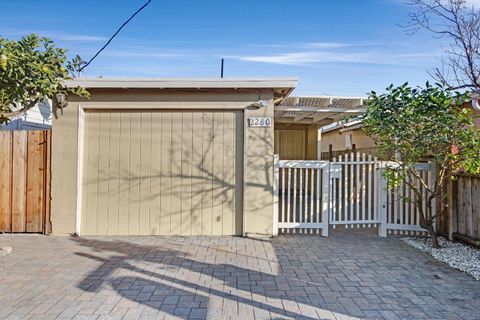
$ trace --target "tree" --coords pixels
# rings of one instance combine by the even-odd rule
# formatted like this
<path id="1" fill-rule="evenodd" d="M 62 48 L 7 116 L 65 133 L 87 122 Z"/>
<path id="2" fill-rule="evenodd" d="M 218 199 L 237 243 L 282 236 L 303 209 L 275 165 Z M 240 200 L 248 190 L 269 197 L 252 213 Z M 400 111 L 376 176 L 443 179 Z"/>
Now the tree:
<path id="1" fill-rule="evenodd" d="M 363 122 L 365 132 L 373 138 L 379 149 L 380 154 L 387 157 L 390 161 L 386 168 L 384 175 L 389 188 L 395 188 L 403 182 L 410 187 L 414 195 L 411 199 L 405 198 L 406 202 L 413 203 L 420 214 L 420 225 L 431 234 L 433 247 L 439 247 L 437 236 L 434 229 L 435 218 L 444 216 L 445 212 L 440 212 L 435 215 L 432 211 L 432 201 L 446 201 L 446 182 L 452 178 L 452 173 L 456 166 L 465 162 L 480 163 L 480 132 L 475 129 L 473 122 L 474 118 L 470 109 L 462 108 L 462 103 L 469 99 L 466 93 L 454 92 L 439 86 L 431 86 L 428 82 L 425 88 L 412 88 L 405 84 L 399 87 L 389 86 L 384 94 L 371 93 L 369 99 L 366 103 L 367 109 Z M 434 184 L 430 185 L 420 173 L 414 164 L 426 160 L 430 161 L 436 169 L 437 178 Z M 425 199 L 427 204 L 426 211 L 422 204 Z"/>
<path id="2" fill-rule="evenodd" d="M 72 70 L 73 64 L 66 64 L 66 49 L 57 48 L 49 39 L 32 34 L 24 37 L 18 41 L 5 39 L 0 36 L 0 124 L 7 122 L 13 117 L 21 114 L 34 106 L 39 102 L 47 98 L 51 98 L 60 93 L 67 94 L 72 93 L 81 96 L 87 97 L 88 93 L 84 88 L 66 88 L 64 81 L 72 78 L 69 74 L 69 66 Z"/>
<path id="3" fill-rule="evenodd" d="M 409 0 L 408 3 L 412 6 L 413 10 L 409 13 L 409 21 L 406 27 L 409 33 L 413 34 L 419 30 L 424 29 L 430 31 L 438 38 L 442 40 L 443 51 L 445 55 L 442 59 L 442 67 L 428 71 L 434 79 L 450 89 L 464 89 L 476 90 L 480 89 L 480 10 L 471 4 L 466 0 Z"/>

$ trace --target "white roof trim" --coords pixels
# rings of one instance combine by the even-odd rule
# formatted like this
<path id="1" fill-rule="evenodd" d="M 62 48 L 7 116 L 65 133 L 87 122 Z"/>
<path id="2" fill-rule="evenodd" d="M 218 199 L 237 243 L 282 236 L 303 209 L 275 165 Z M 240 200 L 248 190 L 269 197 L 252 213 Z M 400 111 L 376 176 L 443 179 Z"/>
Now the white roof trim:
<path id="1" fill-rule="evenodd" d="M 296 87 L 298 78 L 276 78 L 254 79 L 228 78 L 206 78 L 174 79 L 168 78 L 164 79 L 158 78 L 76 78 L 72 80 L 68 80 L 64 83 L 69 87 L 100 88 L 136 88 L 175 89 L 201 89 L 205 88 L 216 89 L 233 89 L 250 88 L 259 89 L 264 88 L 293 90 Z"/>

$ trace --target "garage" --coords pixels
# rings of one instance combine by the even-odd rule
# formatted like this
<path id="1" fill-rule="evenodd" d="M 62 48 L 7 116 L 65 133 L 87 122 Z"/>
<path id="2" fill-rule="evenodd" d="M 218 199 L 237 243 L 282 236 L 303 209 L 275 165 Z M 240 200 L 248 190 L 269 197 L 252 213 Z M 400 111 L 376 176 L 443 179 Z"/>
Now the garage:
<path id="1" fill-rule="evenodd" d="M 67 82 L 69 86 L 86 88 L 90 94 L 89 99 L 71 95 L 52 124 L 52 194 L 51 217 L 53 234 L 99 235 L 139 235 L 272 236 L 274 221 L 274 105 L 279 104 L 295 87 L 296 79 L 147 79 L 77 78 Z"/>
<path id="2" fill-rule="evenodd" d="M 119 111 L 85 112 L 83 171 L 82 235 L 242 235 L 242 191 L 243 119 L 241 112 L 201 111 L 196 112 L 180 111 Z"/>

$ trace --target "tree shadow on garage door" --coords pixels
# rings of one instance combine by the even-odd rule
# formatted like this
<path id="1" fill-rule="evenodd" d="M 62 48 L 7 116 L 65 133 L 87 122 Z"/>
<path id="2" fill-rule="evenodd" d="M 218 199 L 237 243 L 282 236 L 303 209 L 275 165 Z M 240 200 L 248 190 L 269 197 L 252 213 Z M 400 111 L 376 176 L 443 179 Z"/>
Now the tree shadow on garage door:
<path id="1" fill-rule="evenodd" d="M 153 146 L 163 143 L 158 135 L 146 135 L 151 140 L 123 141 L 113 150 L 88 156 L 83 183 L 85 188 L 82 196 L 84 217 L 90 234 L 181 234 L 185 235 L 198 234 L 242 234 L 243 162 L 243 150 L 236 150 L 229 144 L 238 145 L 242 143 L 222 140 L 222 132 L 215 129 L 209 129 L 205 132 L 206 137 L 199 146 L 193 145 L 193 139 L 186 148 L 182 134 L 165 149 L 159 149 L 154 152 Z M 250 151 L 246 166 L 248 179 L 246 186 L 249 192 L 248 211 L 265 211 L 272 206 L 273 184 L 273 143 L 271 135 L 264 131 L 251 131 L 250 143 L 258 141 L 259 147 Z M 131 230 L 119 232 L 123 219 L 131 222 L 128 226 Z M 128 152 L 125 157 L 121 157 L 119 150 L 123 145 Z M 139 145 L 139 152 L 131 152 L 131 145 Z M 151 230 L 141 230 L 148 225 Z M 107 144 L 106 149 L 113 147 Z"/>
<path id="2" fill-rule="evenodd" d="M 327 308 L 325 302 L 319 295 L 317 301 L 305 294 L 309 290 L 315 290 L 320 284 L 284 276 L 274 272 L 268 273 L 238 266 L 228 263 L 207 263 L 209 253 L 189 255 L 190 250 L 208 250 L 200 246 L 202 242 L 218 241 L 213 238 L 197 237 L 187 240 L 181 238 L 176 244 L 174 238 L 154 238 L 158 245 L 136 243 L 131 241 L 114 240 L 110 241 L 94 239 L 71 238 L 80 245 L 93 249 L 100 254 L 80 253 L 75 254 L 85 258 L 100 262 L 100 266 L 86 276 L 77 286 L 86 292 L 98 292 L 108 285 L 122 297 L 158 311 L 186 319 L 197 317 L 218 319 L 250 317 L 269 318 L 269 312 L 276 319 L 292 318 L 317 319 L 321 315 L 334 318 L 333 312 L 343 312 L 334 306 Z M 232 241 L 254 246 L 257 241 L 259 246 L 265 246 L 264 241 L 259 240 L 235 238 L 218 238 L 219 243 Z M 268 266 L 273 258 L 241 255 L 237 259 L 245 261 L 249 259 L 260 260 L 258 264 Z M 199 248 L 194 249 L 196 241 L 200 244 Z M 289 263 L 288 259 L 280 263 Z"/>

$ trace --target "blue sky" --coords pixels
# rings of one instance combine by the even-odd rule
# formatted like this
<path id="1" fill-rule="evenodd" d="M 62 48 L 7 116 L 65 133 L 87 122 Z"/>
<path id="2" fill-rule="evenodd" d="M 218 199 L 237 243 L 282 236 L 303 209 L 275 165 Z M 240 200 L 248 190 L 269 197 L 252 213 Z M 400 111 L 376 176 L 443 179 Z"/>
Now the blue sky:
<path id="1" fill-rule="evenodd" d="M 299 84 L 295 94 L 302 95 L 364 95 L 372 90 L 381 91 L 391 83 L 400 84 L 407 81 L 414 85 L 424 84 L 429 78 L 426 69 L 439 65 L 441 48 L 438 40 L 423 31 L 411 37 L 398 25 L 406 22 L 409 8 L 400 0 L 236 0 L 153 0 L 151 4 L 131 22 L 102 54 L 84 71 L 84 76 L 159 77 L 219 77 L 220 58 L 225 57 L 225 77 L 299 77 Z M 3 8 L 0 12 L 0 35 L 7 38 L 18 38 L 25 34 L 33 32 L 50 37 L 60 46 L 68 49 L 71 56 L 78 54 L 87 61 L 124 20 L 146 0 L 88 0 L 76 1 L 54 0 L 0 0 Z"/>

